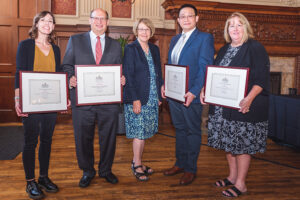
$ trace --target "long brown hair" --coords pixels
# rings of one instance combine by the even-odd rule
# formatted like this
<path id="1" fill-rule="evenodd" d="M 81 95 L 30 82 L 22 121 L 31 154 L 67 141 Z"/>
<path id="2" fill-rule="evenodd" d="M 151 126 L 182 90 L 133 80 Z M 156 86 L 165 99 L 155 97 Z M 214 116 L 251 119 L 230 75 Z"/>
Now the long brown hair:
<path id="1" fill-rule="evenodd" d="M 49 11 L 41 11 L 40 13 L 36 14 L 36 15 L 33 20 L 33 24 L 30 30 L 29 31 L 29 35 L 31 39 L 36 39 L 38 36 L 38 30 L 37 25 L 40 19 L 44 17 L 48 14 L 51 15 L 51 16 L 53 20 L 53 24 L 55 24 L 55 18 L 53 14 Z M 53 29 L 52 31 L 48 36 L 48 42 L 53 43 L 55 40 L 55 32 Z"/>

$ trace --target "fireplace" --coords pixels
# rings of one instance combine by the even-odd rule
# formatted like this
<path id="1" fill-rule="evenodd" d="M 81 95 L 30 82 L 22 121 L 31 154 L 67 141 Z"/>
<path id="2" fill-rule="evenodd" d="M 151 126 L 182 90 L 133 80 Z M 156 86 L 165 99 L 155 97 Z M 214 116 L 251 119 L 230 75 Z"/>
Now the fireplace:
<path id="1" fill-rule="evenodd" d="M 270 93 L 276 95 L 280 95 L 281 93 L 281 80 L 282 72 L 270 72 Z"/>

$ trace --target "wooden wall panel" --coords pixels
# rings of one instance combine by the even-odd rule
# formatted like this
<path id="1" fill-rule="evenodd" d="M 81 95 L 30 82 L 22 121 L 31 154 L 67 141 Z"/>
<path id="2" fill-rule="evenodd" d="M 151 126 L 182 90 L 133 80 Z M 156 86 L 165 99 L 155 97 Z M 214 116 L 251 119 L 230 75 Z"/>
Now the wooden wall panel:
<path id="1" fill-rule="evenodd" d="M 32 19 L 35 15 L 37 12 L 37 1 L 29 0 L 19 0 L 19 6 L 18 4 L 19 12 L 19 17 L 22 18 L 28 18 Z"/>
<path id="2" fill-rule="evenodd" d="M 14 76 L 4 76 L 0 75 L 0 91 L 2 95 L 1 94 L 0 103 L 0 122 L 15 122 L 20 120 L 17 116 L 16 114 L 11 114 L 15 112 L 14 109 L 14 99 L 13 101 L 14 93 Z"/>
<path id="3" fill-rule="evenodd" d="M 30 37 L 29 36 L 28 33 L 31 27 L 32 26 L 19 26 L 18 29 L 18 40 L 21 41 L 26 39 Z"/>
<path id="4" fill-rule="evenodd" d="M 10 26 L 1 26 L 0 24 L 0 39 L 1 37 L 0 44 L 1 51 L 0 56 L 0 67 L 4 65 L 12 65 L 13 61 L 13 52 L 12 47 L 13 49 L 12 36 L 12 27 Z"/>
<path id="5" fill-rule="evenodd" d="M 20 118 L 16 116 L 14 108 L 14 78 L 16 67 L 16 56 L 17 48 L 19 41 L 23 40 L 28 38 L 28 31 L 32 24 L 32 20 L 36 13 L 42 10 L 49 10 L 50 6 L 51 0 L 0 0 L 0 59 L 0 122 L 13 122 L 20 121 Z"/>
<path id="6" fill-rule="evenodd" d="M 0 16 L 3 17 L 11 17 L 13 14 L 13 6 L 12 2 L 6 1 L 8 0 L 0 0 Z"/>

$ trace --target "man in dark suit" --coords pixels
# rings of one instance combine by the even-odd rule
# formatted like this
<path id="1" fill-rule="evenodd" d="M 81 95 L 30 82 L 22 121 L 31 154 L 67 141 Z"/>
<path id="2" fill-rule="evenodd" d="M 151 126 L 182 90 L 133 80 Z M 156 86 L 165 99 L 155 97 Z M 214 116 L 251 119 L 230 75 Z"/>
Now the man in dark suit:
<path id="1" fill-rule="evenodd" d="M 180 184 L 185 185 L 190 184 L 196 176 L 198 155 L 199 155 L 201 142 L 201 120 L 202 106 L 200 102 L 199 95 L 204 83 L 206 65 L 209 65 L 213 63 L 214 50 L 214 44 L 212 35 L 207 33 L 201 32 L 195 27 L 199 19 L 197 15 L 197 10 L 193 5 L 187 4 L 183 4 L 179 10 L 178 22 L 182 29 L 183 32 L 173 37 L 170 44 L 168 59 L 168 64 L 184 65 L 189 67 L 188 91 L 185 95 L 186 101 L 184 104 L 168 99 L 172 121 L 176 130 L 176 161 L 174 166 L 164 172 L 164 175 L 169 176 L 184 172 L 184 173 L 180 180 Z M 164 95 L 164 87 L 162 87 L 162 95 Z"/>
<path id="2" fill-rule="evenodd" d="M 105 35 L 108 23 L 108 14 L 105 10 L 99 9 L 95 9 L 91 12 L 89 22 L 91 26 L 91 31 L 86 33 L 77 34 L 70 37 L 66 50 L 63 62 L 63 70 L 68 73 L 71 100 L 72 104 L 72 116 L 76 148 L 76 152 L 79 168 L 84 171 L 79 183 L 79 187 L 87 187 L 97 172 L 94 168 L 94 151 L 93 146 L 95 126 L 95 121 L 97 121 L 100 147 L 100 159 L 98 167 L 99 169 L 99 176 L 104 178 L 109 182 L 113 184 L 117 183 L 118 179 L 111 171 L 114 158 L 116 142 L 116 134 L 118 123 L 118 118 L 119 106 L 116 104 L 106 104 L 90 106 L 76 106 L 76 90 L 77 83 L 74 71 L 74 65 L 114 64 L 121 64 L 121 46 L 117 41 Z M 125 84 L 124 78 L 120 81 Z"/>

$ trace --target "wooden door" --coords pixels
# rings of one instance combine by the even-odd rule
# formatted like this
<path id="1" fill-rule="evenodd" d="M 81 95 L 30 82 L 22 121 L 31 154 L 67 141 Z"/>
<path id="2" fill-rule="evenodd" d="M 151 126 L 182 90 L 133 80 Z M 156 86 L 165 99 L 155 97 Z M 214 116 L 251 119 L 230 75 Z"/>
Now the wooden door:
<path id="1" fill-rule="evenodd" d="M 18 43 L 22 40 L 28 38 L 28 32 L 32 24 L 32 21 L 35 14 L 43 10 L 50 10 L 51 6 L 51 0 L 0 0 L 0 59 L 0 122 L 15 122 L 20 120 L 15 113 L 14 106 L 14 86 L 16 66 L 16 54 Z"/>

